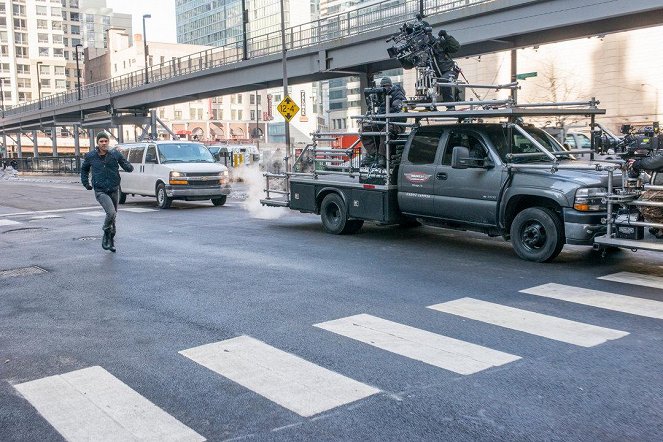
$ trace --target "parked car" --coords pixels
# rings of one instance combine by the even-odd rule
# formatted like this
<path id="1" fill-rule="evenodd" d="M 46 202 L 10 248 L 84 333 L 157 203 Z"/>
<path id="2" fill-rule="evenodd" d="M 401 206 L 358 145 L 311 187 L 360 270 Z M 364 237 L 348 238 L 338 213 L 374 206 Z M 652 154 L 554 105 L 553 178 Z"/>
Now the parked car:
<path id="1" fill-rule="evenodd" d="M 117 149 L 123 154 L 134 167 L 132 174 L 121 171 L 121 184 L 120 203 L 125 204 L 127 194 L 156 197 L 158 206 L 164 209 L 170 207 L 173 200 L 211 200 L 216 207 L 224 204 L 231 189 L 229 182 L 229 175 L 227 167 L 216 162 L 210 152 L 202 143 L 185 141 L 148 141 L 135 143 L 118 145 Z"/>

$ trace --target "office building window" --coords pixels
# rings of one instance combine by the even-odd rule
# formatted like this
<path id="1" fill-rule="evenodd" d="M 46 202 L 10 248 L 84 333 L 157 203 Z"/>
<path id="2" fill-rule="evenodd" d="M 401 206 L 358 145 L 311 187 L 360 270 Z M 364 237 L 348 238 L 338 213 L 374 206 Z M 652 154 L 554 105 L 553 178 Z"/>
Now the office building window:
<path id="1" fill-rule="evenodd" d="M 38 42 L 41 43 L 49 43 L 49 35 L 45 33 L 38 33 Z"/>
<path id="2" fill-rule="evenodd" d="M 177 120 L 181 120 L 182 118 L 182 111 L 180 110 L 175 110 L 174 113 L 174 118 Z"/>
<path id="3" fill-rule="evenodd" d="M 47 47 L 39 47 L 39 56 L 42 57 L 48 57 L 50 53 L 49 52 L 49 48 Z"/>

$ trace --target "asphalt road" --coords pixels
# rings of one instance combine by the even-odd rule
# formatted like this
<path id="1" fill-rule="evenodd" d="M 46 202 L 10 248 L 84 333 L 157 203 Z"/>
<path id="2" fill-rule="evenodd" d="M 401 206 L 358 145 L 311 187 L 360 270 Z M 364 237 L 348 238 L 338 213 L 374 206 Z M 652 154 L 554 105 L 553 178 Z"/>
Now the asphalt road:
<path id="1" fill-rule="evenodd" d="M 171 210 L 157 210 L 153 199 L 130 197 L 118 215 L 117 254 L 100 249 L 102 218 L 93 196 L 74 180 L 27 179 L 0 181 L 0 271 L 37 266 L 36 273 L 17 277 L 0 272 L 0 441 L 63 440 L 56 427 L 95 428 L 96 433 L 83 433 L 82 439 L 123 439 L 93 418 L 99 410 L 115 410 L 114 421 L 125 431 L 130 416 L 149 430 L 153 414 L 140 412 L 107 393 L 109 404 L 83 412 L 49 382 L 57 380 L 92 401 L 100 372 L 112 374 L 111 386 L 121 385 L 181 426 L 183 439 L 234 440 L 484 440 L 663 441 L 663 317 L 663 254 L 621 251 L 602 257 L 586 248 L 568 246 L 552 264 L 535 264 L 519 260 L 506 242 L 476 234 L 427 228 L 406 229 L 368 225 L 356 236 L 335 236 L 323 233 L 318 217 L 267 208 L 268 220 L 256 217 L 257 208 L 233 197 L 221 208 L 206 202 L 175 202 Z M 586 326 L 570 333 L 567 342 L 489 322 L 509 317 L 496 307 L 488 319 L 478 320 L 426 307 L 467 297 L 540 314 L 529 326 L 556 336 L 568 323 L 553 322 L 561 318 Z M 610 292 L 593 297 L 636 304 L 635 314 L 521 292 L 552 283 L 568 295 L 591 297 L 585 289 Z M 457 368 L 437 366 L 432 357 L 457 361 L 465 342 L 485 347 Z M 350 381 L 368 394 L 343 402 L 343 386 Z M 367 316 L 387 325 L 383 336 L 371 335 L 378 326 L 358 326 Z M 223 341 L 225 346 L 215 356 L 205 346 L 197 360 L 191 349 Z M 283 353 L 250 352 L 251 338 Z M 320 367 L 340 375 L 327 387 L 324 376 L 310 378 Z M 397 335 L 397 329 L 415 336 L 429 331 L 418 346 Z M 246 357 L 239 369 L 219 360 L 242 353 Z M 331 331 L 330 321 L 352 317 L 348 329 Z M 617 274 L 643 277 L 631 283 L 599 278 Z M 441 336 L 456 339 L 460 347 L 440 351 Z M 479 359 L 492 360 L 492 366 L 461 374 Z M 575 343 L 576 337 L 609 336 L 586 346 Z M 312 365 L 300 367 L 282 355 L 298 356 Z M 92 377 L 88 388 L 78 385 L 81 372 Z M 324 400 L 340 400 L 340 405 L 324 407 Z M 361 328 L 368 337 L 346 336 Z M 492 351 L 509 358 L 496 363 Z M 308 386 L 301 400 L 290 393 L 304 390 Z M 315 404 L 324 410 L 307 413 Z M 155 438 L 168 440 L 172 433 Z"/>

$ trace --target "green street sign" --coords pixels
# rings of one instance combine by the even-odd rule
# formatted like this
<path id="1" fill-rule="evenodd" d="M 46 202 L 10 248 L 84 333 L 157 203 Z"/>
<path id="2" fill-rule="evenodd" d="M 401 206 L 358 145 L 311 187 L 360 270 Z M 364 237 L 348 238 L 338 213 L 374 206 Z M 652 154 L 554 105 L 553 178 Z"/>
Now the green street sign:
<path id="1" fill-rule="evenodd" d="M 537 76 L 537 72 L 527 72 L 529 73 L 518 74 L 516 75 L 516 79 L 519 80 L 525 80 L 526 78 L 535 77 Z"/>

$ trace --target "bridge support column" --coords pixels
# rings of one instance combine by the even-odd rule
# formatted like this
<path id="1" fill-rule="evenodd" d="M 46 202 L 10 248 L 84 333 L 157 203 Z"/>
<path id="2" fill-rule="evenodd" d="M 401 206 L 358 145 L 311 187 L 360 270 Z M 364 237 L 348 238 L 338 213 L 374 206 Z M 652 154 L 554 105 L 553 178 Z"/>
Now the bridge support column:
<path id="1" fill-rule="evenodd" d="M 51 135 L 52 141 L 52 156 L 54 157 L 58 157 L 57 138 L 57 128 L 55 125 L 52 129 Z"/>
<path id="2" fill-rule="evenodd" d="M 3 158 L 8 158 L 9 156 L 9 151 L 7 145 L 7 139 L 6 134 L 3 130 L 2 135 L 2 144 L 5 153 Z"/>
<path id="3" fill-rule="evenodd" d="M 517 49 L 512 49 L 510 54 L 511 62 L 511 82 L 517 82 Z M 517 88 L 513 88 L 511 91 L 511 97 L 516 104 L 517 102 Z"/>
<path id="4" fill-rule="evenodd" d="M 157 140 L 158 135 L 157 128 L 157 118 L 156 111 L 151 109 L 150 114 L 150 136 L 153 140 Z"/>
<path id="5" fill-rule="evenodd" d="M 73 127 L 74 147 L 74 154 L 77 159 L 80 155 L 80 148 L 79 129 L 79 125 L 75 124 Z"/>
<path id="6" fill-rule="evenodd" d="M 373 86 L 374 78 L 374 74 L 371 72 L 367 72 L 359 75 L 360 83 L 361 110 L 361 114 L 364 115 L 368 112 L 366 101 L 363 97 L 364 89 Z"/>
<path id="7" fill-rule="evenodd" d="M 16 142 L 17 156 L 18 158 L 22 158 L 22 149 L 21 138 L 22 132 L 20 131 L 18 132 L 17 133 L 17 138 Z"/>
<path id="8" fill-rule="evenodd" d="M 96 142 L 94 138 L 95 136 L 93 128 L 88 130 L 89 140 L 89 147 L 90 145 L 89 151 L 92 151 L 95 147 L 96 149 Z"/>
<path id="9" fill-rule="evenodd" d="M 124 138 L 123 125 L 118 125 L 117 130 L 117 139 L 118 143 L 124 143 Z"/>
<path id="10" fill-rule="evenodd" d="M 38 132 L 37 130 L 33 130 L 33 157 L 38 159 L 39 155 L 38 136 Z"/>

